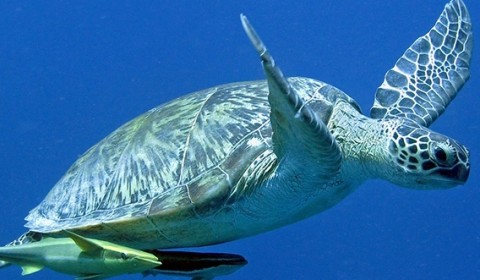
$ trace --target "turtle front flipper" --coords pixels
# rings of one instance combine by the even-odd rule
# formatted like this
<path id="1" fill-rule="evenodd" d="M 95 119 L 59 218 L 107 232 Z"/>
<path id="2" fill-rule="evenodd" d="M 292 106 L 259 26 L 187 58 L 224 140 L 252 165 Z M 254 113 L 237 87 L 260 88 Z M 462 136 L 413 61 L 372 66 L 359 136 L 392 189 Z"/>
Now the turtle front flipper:
<path id="1" fill-rule="evenodd" d="M 219 276 L 224 276 L 232 273 L 247 264 L 247 260 L 240 255 L 220 253 L 212 253 L 177 251 L 172 251 L 150 250 L 148 252 L 156 256 L 162 264 L 150 270 L 143 272 L 144 275 L 154 275 L 161 274 L 165 275 L 182 276 L 190 277 L 196 280 L 203 280 L 212 279 Z"/>
<path id="2" fill-rule="evenodd" d="M 392 69 L 386 73 L 384 82 L 378 89 L 375 96 L 375 101 L 371 110 L 371 117 L 378 119 L 392 117 L 404 117 L 424 126 L 429 126 L 442 114 L 469 77 L 469 67 L 473 45 L 471 20 L 467 9 L 462 0 L 452 0 L 445 8 L 432 29 L 425 35 L 417 39 L 405 52 Z"/>
<path id="3" fill-rule="evenodd" d="M 297 92 L 283 75 L 280 69 L 276 66 L 274 61 L 264 44 L 252 26 L 244 15 L 241 15 L 242 24 L 249 38 L 260 56 L 268 84 L 269 92 L 268 100 L 271 108 L 270 119 L 273 132 L 272 138 L 274 151 L 278 158 L 282 160 L 288 159 L 289 160 L 294 159 L 316 163 L 309 166 L 308 170 L 310 174 L 322 180 L 330 179 L 339 171 L 341 163 L 341 155 L 340 150 L 334 138 L 329 131 L 327 127 L 305 103 Z M 301 168 L 305 170 L 304 166 L 293 160 L 291 167 Z"/>

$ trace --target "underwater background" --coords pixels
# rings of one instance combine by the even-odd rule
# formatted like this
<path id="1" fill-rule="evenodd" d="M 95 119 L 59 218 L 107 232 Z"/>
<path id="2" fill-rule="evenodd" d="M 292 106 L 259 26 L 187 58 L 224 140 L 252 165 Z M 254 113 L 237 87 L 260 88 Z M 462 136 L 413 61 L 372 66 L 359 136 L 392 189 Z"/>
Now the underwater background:
<path id="1" fill-rule="evenodd" d="M 0 1 L 0 205 L 1 209 L 0 244 L 8 243 L 24 232 L 24 218 L 30 209 L 37 205 L 73 162 L 85 151 L 123 123 L 153 107 L 184 94 L 225 83 L 263 78 L 260 60 L 240 26 L 239 13 L 246 13 L 286 76 L 304 76 L 324 81 L 341 89 L 358 101 L 364 113 L 368 114 L 376 88 L 381 84 L 384 75 L 415 39 L 427 32 L 441 13 L 446 1 L 424 0 L 359 1 L 353 0 L 319 1 Z M 479 43 L 474 46 L 470 80 L 432 129 L 459 140 L 470 149 L 472 166 L 469 180 L 464 186 L 442 191 L 418 191 L 400 188 L 380 180 L 368 181 L 334 208 L 301 222 L 267 233 L 234 242 L 198 249 L 202 251 L 238 253 L 246 257 L 250 263 L 225 279 L 480 279 L 480 47 Z M 70 279 L 72 277 L 45 270 L 23 278 L 19 267 L 13 266 L 0 271 L 0 279 Z M 480 1 L 465 0 L 473 21 L 475 42 L 480 42 Z M 142 275 L 128 275 L 115 279 L 142 279 Z"/>

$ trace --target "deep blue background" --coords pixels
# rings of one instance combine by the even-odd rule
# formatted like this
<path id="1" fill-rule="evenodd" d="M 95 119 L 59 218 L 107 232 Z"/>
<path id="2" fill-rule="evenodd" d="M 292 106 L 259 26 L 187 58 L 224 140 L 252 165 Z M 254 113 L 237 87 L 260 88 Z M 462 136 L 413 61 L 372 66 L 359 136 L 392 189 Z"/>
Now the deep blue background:
<path id="1" fill-rule="evenodd" d="M 442 10 L 446 1 L 426 0 L 359 1 L 355 0 L 320 1 L 271 1 L 165 1 L 24 1 L 0 2 L 0 202 L 1 208 L 0 243 L 7 243 L 23 232 L 24 217 L 43 197 L 79 155 L 121 124 L 149 109 L 180 95 L 223 83 L 263 78 L 259 60 L 241 28 L 238 14 L 246 12 L 286 75 L 317 78 L 340 88 L 356 99 L 367 114 L 373 100 L 373 95 L 384 74 L 415 39 L 429 30 Z M 480 279 L 480 191 L 479 186 L 480 136 L 480 60 L 478 43 L 473 55 L 471 79 L 444 115 L 433 125 L 434 129 L 456 138 L 471 149 L 472 172 L 468 184 L 446 191 L 417 191 L 399 188 L 383 181 L 369 181 L 333 209 L 302 222 L 269 233 L 214 247 L 207 250 L 243 254 L 251 262 L 228 279 Z M 480 2 L 467 0 L 476 30 L 480 28 Z M 70 279 L 63 275 L 44 270 L 25 279 Z M 20 279 L 20 268 L 14 267 L 0 271 L 1 279 Z M 118 277 L 118 279 L 142 279 L 139 275 Z"/>

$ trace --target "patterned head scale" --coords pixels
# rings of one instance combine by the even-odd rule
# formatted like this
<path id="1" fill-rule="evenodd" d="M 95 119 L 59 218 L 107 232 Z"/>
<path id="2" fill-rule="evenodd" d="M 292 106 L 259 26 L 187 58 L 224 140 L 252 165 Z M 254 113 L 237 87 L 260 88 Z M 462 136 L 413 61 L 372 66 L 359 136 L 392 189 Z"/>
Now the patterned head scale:
<path id="1" fill-rule="evenodd" d="M 468 150 L 463 146 L 459 144 L 452 139 L 418 125 L 412 122 L 406 121 L 396 129 L 389 143 L 389 151 L 396 165 L 404 171 L 414 176 L 414 183 L 409 187 L 420 187 L 426 184 L 433 185 L 436 187 L 448 187 L 464 183 L 468 177 L 470 167 Z"/>

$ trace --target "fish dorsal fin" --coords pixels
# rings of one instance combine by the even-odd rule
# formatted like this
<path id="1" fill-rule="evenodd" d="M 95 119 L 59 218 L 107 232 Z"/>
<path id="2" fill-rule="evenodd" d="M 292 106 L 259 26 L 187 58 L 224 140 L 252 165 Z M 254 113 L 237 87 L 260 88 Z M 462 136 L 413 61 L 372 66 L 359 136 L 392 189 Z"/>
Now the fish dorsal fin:
<path id="1" fill-rule="evenodd" d="M 89 239 L 72 232 L 65 230 L 63 230 L 64 233 L 75 242 L 76 245 L 84 252 L 90 254 L 97 254 L 104 250 L 104 248 L 95 242 Z"/>
<path id="2" fill-rule="evenodd" d="M 21 266 L 22 268 L 22 275 L 26 275 L 34 273 L 38 271 L 39 271 L 44 268 L 44 266 L 40 264 L 25 264 Z"/>

